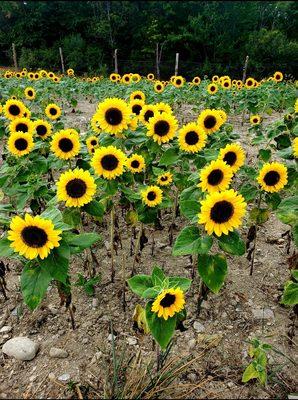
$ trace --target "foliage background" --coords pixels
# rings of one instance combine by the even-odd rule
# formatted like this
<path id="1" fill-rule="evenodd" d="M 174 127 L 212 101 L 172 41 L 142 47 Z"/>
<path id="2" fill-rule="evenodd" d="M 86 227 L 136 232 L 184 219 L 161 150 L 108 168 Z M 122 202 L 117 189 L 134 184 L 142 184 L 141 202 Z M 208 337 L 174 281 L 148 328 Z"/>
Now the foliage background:
<path id="1" fill-rule="evenodd" d="M 20 67 L 57 69 L 61 68 L 58 47 L 63 47 L 66 68 L 73 67 L 77 73 L 109 73 L 113 71 L 113 50 L 118 47 L 119 73 L 136 72 L 143 74 L 154 71 L 156 42 L 163 46 L 160 69 L 162 78 L 166 79 L 174 73 L 175 52 L 180 52 L 179 73 L 189 78 L 197 75 L 230 74 L 234 77 L 240 76 L 246 54 L 250 55 L 249 74 L 257 78 L 271 74 L 277 69 L 289 74 L 294 74 L 298 64 L 298 44 L 296 39 L 298 2 L 292 1 L 180 1 L 18 1 L 0 1 L 0 65 L 12 66 L 11 44 L 15 43 Z"/>

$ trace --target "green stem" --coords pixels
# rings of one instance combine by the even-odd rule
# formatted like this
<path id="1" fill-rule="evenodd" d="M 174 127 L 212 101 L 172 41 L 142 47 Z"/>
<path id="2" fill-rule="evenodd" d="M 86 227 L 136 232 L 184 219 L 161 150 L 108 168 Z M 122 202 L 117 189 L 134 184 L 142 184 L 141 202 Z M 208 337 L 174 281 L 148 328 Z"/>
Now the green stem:
<path id="1" fill-rule="evenodd" d="M 256 220 L 255 227 L 255 233 L 253 245 L 253 249 L 251 261 L 250 268 L 250 277 L 253 273 L 254 262 L 255 256 L 256 245 L 257 237 L 257 221 L 259 220 Z M 262 196 L 262 192 L 260 190 L 259 197 L 257 205 L 258 212 L 257 215 L 257 219 L 258 217 L 259 211 L 261 203 Z"/>

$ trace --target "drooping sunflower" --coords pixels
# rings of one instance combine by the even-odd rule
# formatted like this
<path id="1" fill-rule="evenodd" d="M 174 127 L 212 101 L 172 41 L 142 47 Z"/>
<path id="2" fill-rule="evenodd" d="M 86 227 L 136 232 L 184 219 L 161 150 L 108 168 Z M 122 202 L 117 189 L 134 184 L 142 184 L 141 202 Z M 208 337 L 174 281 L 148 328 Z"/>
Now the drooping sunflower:
<path id="1" fill-rule="evenodd" d="M 272 193 L 280 191 L 287 183 L 287 167 L 281 163 L 275 162 L 271 162 L 273 163 L 268 163 L 264 164 L 259 173 L 257 180 L 260 185 L 264 191 Z"/>
<path id="2" fill-rule="evenodd" d="M 99 104 L 97 110 L 96 114 L 96 119 L 100 128 L 105 132 L 115 134 L 121 133 L 125 129 L 127 129 L 128 124 L 130 120 L 130 108 L 124 100 L 116 98 L 108 98 Z"/>
<path id="3" fill-rule="evenodd" d="M 151 118 L 155 116 L 158 111 L 156 106 L 152 104 L 148 104 L 143 106 L 141 112 L 139 116 L 141 121 L 145 124 L 147 124 Z"/>
<path id="4" fill-rule="evenodd" d="M 127 160 L 126 164 L 129 170 L 133 173 L 137 173 L 142 172 L 145 168 L 145 160 L 143 156 L 136 154 L 132 154 Z"/>
<path id="5" fill-rule="evenodd" d="M 218 90 L 218 86 L 214 83 L 210 83 L 207 87 L 207 89 L 208 93 L 212 95 L 213 94 L 215 94 Z"/>
<path id="6" fill-rule="evenodd" d="M 293 140 L 292 144 L 292 148 L 294 157 L 297 158 L 298 158 L 298 137 L 297 137 Z"/>
<path id="7" fill-rule="evenodd" d="M 29 118 L 23 117 L 19 118 L 16 118 L 12 120 L 9 126 L 9 129 L 11 133 L 18 132 L 28 133 L 32 135 L 34 131 L 34 125 L 32 121 Z"/>
<path id="8" fill-rule="evenodd" d="M 154 87 L 154 91 L 157 93 L 162 93 L 164 90 L 164 84 L 163 86 L 162 82 L 158 81 L 156 83 L 155 81 Z"/>
<path id="9" fill-rule="evenodd" d="M 230 167 L 233 173 L 236 173 L 240 167 L 244 165 L 245 159 L 245 153 L 243 149 L 238 143 L 233 143 L 235 144 L 229 144 L 224 147 L 224 148 L 220 149 L 220 154 L 219 152 L 218 160 L 222 160 L 227 163 Z"/>
<path id="10" fill-rule="evenodd" d="M 86 140 L 86 144 L 88 151 L 88 152 L 93 154 L 95 150 L 95 148 L 97 148 L 99 144 L 98 139 L 95 135 L 88 137 Z"/>
<path id="11" fill-rule="evenodd" d="M 147 136 L 152 137 L 152 139 L 160 145 L 160 144 L 168 142 L 174 138 L 178 126 L 178 122 L 176 118 L 172 115 L 164 113 L 158 114 L 151 118 L 150 119 L 147 126 L 148 131 L 147 132 Z"/>
<path id="12" fill-rule="evenodd" d="M 206 232 L 210 235 L 214 232 L 217 236 L 221 236 L 223 234 L 227 234 L 240 226 L 244 215 L 246 211 L 246 204 L 243 197 L 232 189 L 224 191 L 208 194 L 205 199 L 201 201 L 201 208 L 198 220 L 198 224 L 204 224 Z"/>
<path id="13" fill-rule="evenodd" d="M 141 195 L 143 203 L 147 205 L 149 207 L 154 207 L 158 205 L 162 202 L 163 197 L 163 193 L 162 190 L 157 186 L 153 185 L 146 188 L 146 189 L 141 192 Z"/>
<path id="14" fill-rule="evenodd" d="M 57 196 L 59 201 L 65 201 L 66 207 L 81 207 L 89 203 L 92 199 L 96 191 L 96 185 L 94 179 L 89 172 L 82 169 L 76 169 L 74 170 L 69 170 L 60 175 L 59 179 L 57 183 Z"/>
<path id="15" fill-rule="evenodd" d="M 283 74 L 280 72 L 278 71 L 274 73 L 273 77 L 274 81 L 279 82 L 281 82 L 283 79 Z"/>
<path id="16" fill-rule="evenodd" d="M 26 108 L 23 102 L 19 100 L 16 100 L 10 99 L 8 100 L 7 100 L 3 107 L 4 116 L 8 119 L 12 120 L 16 118 L 20 118 L 20 117 L 24 116 L 24 115 Z"/>
<path id="17" fill-rule="evenodd" d="M 139 100 L 143 100 L 141 101 L 145 102 L 146 97 L 144 93 L 141 91 L 135 91 L 130 94 L 130 101 Z"/>
<path id="18" fill-rule="evenodd" d="M 219 115 L 221 118 L 223 122 L 223 124 L 226 122 L 228 117 L 225 111 L 221 109 L 217 110 Z"/>
<path id="19" fill-rule="evenodd" d="M 141 112 L 144 105 L 144 101 L 143 100 L 135 99 L 137 100 L 133 100 L 130 104 L 131 110 L 131 112 L 137 116 L 139 116 Z"/>
<path id="20" fill-rule="evenodd" d="M 213 160 L 206 166 L 201 170 L 200 175 L 200 183 L 197 185 L 202 188 L 203 191 L 207 191 L 211 193 L 226 190 L 229 186 L 233 176 L 233 173 L 231 169 L 224 161 L 220 160 Z"/>
<path id="21" fill-rule="evenodd" d="M 197 121 L 198 125 L 208 134 L 214 133 L 214 132 L 218 131 L 223 123 L 221 118 L 217 110 L 205 109 L 200 114 Z"/>
<path id="22" fill-rule="evenodd" d="M 157 314 L 158 318 L 162 318 L 166 320 L 170 317 L 170 318 L 184 309 L 185 304 L 185 300 L 183 291 L 178 287 L 174 288 L 165 289 L 157 296 L 152 305 L 151 311 Z"/>
<path id="23" fill-rule="evenodd" d="M 9 136 L 7 144 L 8 146 L 8 150 L 14 155 L 18 157 L 20 157 L 29 154 L 32 150 L 34 146 L 33 138 L 31 134 L 20 132 L 14 132 Z"/>
<path id="24" fill-rule="evenodd" d="M 170 185 L 173 181 L 173 175 L 169 172 L 165 172 L 157 177 L 157 184 L 160 186 L 166 186 Z"/>
<path id="25" fill-rule="evenodd" d="M 245 86 L 248 90 L 249 89 L 253 88 L 255 84 L 255 80 L 254 79 L 250 77 L 251 78 L 247 78 L 245 82 Z"/>
<path id="26" fill-rule="evenodd" d="M 252 115 L 250 118 L 250 123 L 253 125 L 259 125 L 261 122 L 261 117 L 258 115 Z"/>
<path id="27" fill-rule="evenodd" d="M 192 79 L 192 84 L 196 86 L 199 85 L 200 85 L 201 81 L 201 78 L 197 76 Z"/>
<path id="28" fill-rule="evenodd" d="M 196 123 L 188 123 L 179 130 L 178 135 L 178 141 L 180 149 L 187 152 L 192 153 L 196 153 L 202 149 L 206 144 L 207 136 L 204 130 L 199 127 Z"/>
<path id="29" fill-rule="evenodd" d="M 54 247 L 59 247 L 61 238 L 62 231 L 55 229 L 53 222 L 51 220 L 45 219 L 39 216 L 32 216 L 26 213 L 24 219 L 18 216 L 13 217 L 10 224 L 10 229 L 8 233 L 8 239 L 12 242 L 10 245 L 15 251 L 26 258 L 31 260 L 39 256 L 42 259 L 46 258 Z"/>
<path id="30" fill-rule="evenodd" d="M 184 84 L 184 78 L 181 76 L 176 76 L 172 83 L 174 87 L 175 86 L 177 88 L 179 88 L 183 86 Z"/>
<path id="31" fill-rule="evenodd" d="M 50 103 L 45 109 L 45 113 L 48 118 L 52 120 L 54 120 L 58 119 L 61 115 L 61 108 L 57 105 L 53 103 Z"/>
<path id="32" fill-rule="evenodd" d="M 92 117 L 90 121 L 90 123 L 92 130 L 96 133 L 100 133 L 102 132 L 100 126 L 99 127 L 98 115 L 95 113 Z"/>
<path id="33" fill-rule="evenodd" d="M 107 147 L 101 147 L 95 150 L 95 152 L 91 161 L 91 164 L 95 171 L 99 176 L 102 176 L 107 179 L 113 179 L 119 176 L 123 173 L 126 160 L 125 154 L 119 149 L 113 146 L 109 146 Z"/>
<path id="34" fill-rule="evenodd" d="M 80 143 L 78 137 L 67 130 L 60 130 L 53 135 L 51 143 L 51 151 L 54 152 L 55 156 L 62 159 L 67 160 L 79 154 L 80 148 Z"/>
<path id="35" fill-rule="evenodd" d="M 26 87 L 24 91 L 24 96 L 25 94 L 26 99 L 30 100 L 34 100 L 36 96 L 36 92 L 35 92 L 34 88 L 30 87 Z"/>
<path id="36" fill-rule="evenodd" d="M 158 102 L 160 103 L 156 103 L 155 105 L 158 112 L 161 113 L 173 114 L 173 111 L 170 105 L 166 103 L 162 102 Z"/>
<path id="37" fill-rule="evenodd" d="M 52 133 L 52 128 L 51 124 L 47 121 L 45 120 L 39 119 L 35 121 L 34 121 L 33 125 L 36 133 L 40 138 L 45 139 L 51 135 Z"/>

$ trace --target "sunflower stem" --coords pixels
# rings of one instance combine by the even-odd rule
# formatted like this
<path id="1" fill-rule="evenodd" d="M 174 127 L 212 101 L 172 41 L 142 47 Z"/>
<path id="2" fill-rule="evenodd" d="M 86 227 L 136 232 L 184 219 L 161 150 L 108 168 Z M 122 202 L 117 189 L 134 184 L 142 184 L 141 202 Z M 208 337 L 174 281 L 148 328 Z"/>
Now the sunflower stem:
<path id="1" fill-rule="evenodd" d="M 255 235 L 254 237 L 252 253 L 250 264 L 250 276 L 252 276 L 253 272 L 254 265 L 255 253 L 256 249 L 257 233 L 257 219 L 256 222 L 254 226 Z M 259 212 L 262 196 L 262 192 L 260 192 L 259 195 L 257 206 L 258 212 L 257 216 L 259 213 Z"/>
<path id="2" fill-rule="evenodd" d="M 138 259 L 140 247 L 140 244 L 143 231 L 143 223 L 140 224 L 140 229 L 138 233 L 137 242 L 136 242 L 134 258 L 132 267 L 131 276 L 133 276 L 134 275 L 136 271 L 135 268 L 136 264 Z"/>
<path id="3" fill-rule="evenodd" d="M 176 210 L 177 210 L 178 200 L 178 193 L 179 193 L 177 189 L 175 191 L 174 202 L 172 210 L 172 215 L 171 224 L 169 230 L 169 243 L 171 247 L 173 243 L 173 230 L 175 226 Z"/>
<path id="4" fill-rule="evenodd" d="M 111 209 L 110 216 L 110 240 L 111 258 L 111 281 L 113 284 L 115 275 L 114 258 L 114 227 L 115 213 L 115 209 L 113 204 Z"/>
<path id="5" fill-rule="evenodd" d="M 123 312 L 127 311 L 126 310 L 126 258 L 125 254 L 123 254 L 122 261 L 122 277 L 123 281 L 122 298 L 122 304 Z"/>

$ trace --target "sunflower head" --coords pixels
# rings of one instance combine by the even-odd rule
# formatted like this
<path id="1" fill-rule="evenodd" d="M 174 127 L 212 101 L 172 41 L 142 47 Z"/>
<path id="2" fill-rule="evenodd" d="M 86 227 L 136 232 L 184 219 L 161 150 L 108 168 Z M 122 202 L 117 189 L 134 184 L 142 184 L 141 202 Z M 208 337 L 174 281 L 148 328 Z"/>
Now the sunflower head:
<path id="1" fill-rule="evenodd" d="M 61 115 L 61 110 L 59 106 L 53 103 L 48 104 L 45 110 L 45 113 L 48 118 L 52 120 L 57 120 Z"/>
<path id="2" fill-rule="evenodd" d="M 131 109 L 124 100 L 116 98 L 108 98 L 98 105 L 95 118 L 100 128 L 105 132 L 112 134 L 122 133 L 123 129 L 127 129 L 130 118 Z"/>
<path id="3" fill-rule="evenodd" d="M 34 124 L 34 130 L 37 136 L 38 136 L 43 139 L 45 139 L 51 135 L 52 133 L 52 127 L 50 123 L 45 120 L 39 119 L 35 121 L 34 120 L 33 126 Z"/>
<path id="4" fill-rule="evenodd" d="M 93 154 L 96 148 L 99 146 L 98 139 L 95 135 L 88 137 L 86 140 L 86 145 L 89 153 Z"/>
<path id="5" fill-rule="evenodd" d="M 113 146 L 106 147 L 101 147 L 95 150 L 93 157 L 91 161 L 91 164 L 95 171 L 99 176 L 102 176 L 107 179 L 114 179 L 118 176 L 122 175 L 124 171 L 125 161 L 126 163 L 126 157 L 124 153 L 119 149 Z"/>
<path id="6" fill-rule="evenodd" d="M 261 117 L 258 115 L 253 115 L 250 117 L 250 121 L 251 125 L 259 125 L 261 122 Z"/>
<path id="7" fill-rule="evenodd" d="M 205 131 L 200 128 L 197 124 L 192 122 L 187 124 L 180 129 L 178 135 L 178 141 L 180 149 L 186 152 L 192 153 L 196 153 L 202 149 L 205 146 L 207 138 Z"/>
<path id="8" fill-rule="evenodd" d="M 197 76 L 192 79 L 192 84 L 195 85 L 200 85 L 201 81 L 201 78 Z"/>
<path id="9" fill-rule="evenodd" d="M 137 99 L 132 101 L 131 101 L 130 105 L 131 109 L 131 111 L 134 115 L 139 116 L 141 112 L 144 105 L 144 101 L 142 100 Z"/>
<path id="10" fill-rule="evenodd" d="M 282 72 L 277 71 L 277 72 L 274 73 L 273 77 L 274 81 L 279 82 L 281 82 L 283 80 L 283 76 Z"/>
<path id="11" fill-rule="evenodd" d="M 19 100 L 18 100 L 11 99 L 7 100 L 3 107 L 4 115 L 7 119 L 14 120 L 12 119 L 23 117 L 26 109 L 26 108 L 24 104 Z"/>
<path id="12" fill-rule="evenodd" d="M 143 203 L 147 205 L 149 207 L 154 207 L 158 205 L 162 202 L 163 197 L 163 193 L 162 190 L 157 186 L 153 185 L 146 188 L 146 189 L 141 192 L 141 195 Z"/>
<path id="13" fill-rule="evenodd" d="M 16 118 L 12 120 L 9 126 L 9 129 L 11 133 L 15 132 L 19 132 L 28 133 L 32 135 L 34 131 L 34 125 L 32 121 L 29 118 L 23 117 L 19 118 Z"/>
<path id="14" fill-rule="evenodd" d="M 150 137 L 156 142 L 160 144 L 168 142 L 174 138 L 176 131 L 178 127 L 178 122 L 176 118 L 172 115 L 164 113 L 158 114 L 151 118 L 150 119 L 147 126 L 148 131 L 147 134 Z"/>
<path id="15" fill-rule="evenodd" d="M 30 100 L 34 100 L 36 96 L 36 92 L 35 92 L 34 88 L 30 87 L 26 87 L 24 91 L 24 96 L 25 94 L 26 99 Z"/>
<path id="16" fill-rule="evenodd" d="M 161 93 L 163 92 L 165 87 L 162 82 L 158 81 L 156 83 L 155 81 L 154 87 L 154 91 L 157 93 Z"/>
<path id="17" fill-rule="evenodd" d="M 255 80 L 254 79 L 250 77 L 251 78 L 247 78 L 245 82 L 245 86 L 247 89 L 251 89 L 254 88 L 255 84 Z"/>
<path id="18" fill-rule="evenodd" d="M 210 134 L 215 132 L 219 130 L 223 123 L 222 119 L 219 114 L 217 110 L 205 109 L 200 114 L 198 118 L 198 125 L 207 133 L 205 134 Z"/>
<path id="19" fill-rule="evenodd" d="M 173 181 L 173 175 L 169 172 L 165 172 L 157 177 L 157 184 L 160 186 L 169 186 Z"/>
<path id="20" fill-rule="evenodd" d="M 147 124 L 148 124 L 150 119 L 156 115 L 157 112 L 158 114 L 157 108 L 156 106 L 152 104 L 148 104 L 143 106 L 139 116 L 141 121 L 146 125 Z"/>
<path id="21" fill-rule="evenodd" d="M 175 76 L 175 77 L 172 82 L 173 86 L 176 86 L 174 87 L 179 88 L 183 86 L 184 84 L 184 78 L 181 76 Z"/>
<path id="22" fill-rule="evenodd" d="M 32 135 L 27 133 L 19 132 L 14 132 L 9 136 L 8 141 L 8 149 L 10 153 L 18 157 L 20 157 L 26 155 L 30 153 L 34 147 L 34 144 Z"/>
<path id="23" fill-rule="evenodd" d="M 207 87 L 207 89 L 208 93 L 212 95 L 213 94 L 214 94 L 218 91 L 218 87 L 217 84 L 213 83 L 210 83 Z"/>
<path id="24" fill-rule="evenodd" d="M 218 159 L 223 161 L 230 166 L 231 169 L 233 173 L 237 172 L 239 168 L 243 166 L 245 161 L 245 154 L 243 149 L 239 144 L 235 143 L 236 144 L 229 144 L 224 147 L 224 148 L 220 149 L 220 153 L 219 154 Z"/>
<path id="25" fill-rule="evenodd" d="M 158 102 L 160 103 L 155 104 L 156 108 L 159 113 L 162 113 L 173 114 L 173 111 L 170 105 L 166 103 L 162 102 Z"/>
<path id="26" fill-rule="evenodd" d="M 152 305 L 151 311 L 157 314 L 158 318 L 162 318 L 166 320 L 170 317 L 170 318 L 184 309 L 185 304 L 185 300 L 183 291 L 178 287 L 174 288 L 165 289 L 157 296 Z"/>
<path id="27" fill-rule="evenodd" d="M 13 218 L 10 225 L 10 229 L 8 233 L 8 239 L 12 242 L 10 246 L 21 255 L 30 260 L 39 257 L 42 259 L 46 258 L 54 247 L 59 247 L 61 238 L 59 235 L 63 232 L 60 230 L 56 230 L 52 221 L 47 219 L 42 218 L 39 216 L 32 216 L 29 214 L 25 214 L 24 220 L 18 216 Z"/>
<path id="28" fill-rule="evenodd" d="M 132 83 L 131 82 L 131 75 L 129 74 L 124 74 L 121 79 L 121 83 L 128 84 Z"/>
<path id="29" fill-rule="evenodd" d="M 295 158 L 298 158 L 298 137 L 297 137 L 293 140 L 292 144 L 292 148 L 293 154 Z"/>
<path id="30" fill-rule="evenodd" d="M 207 191 L 211 193 L 214 192 L 226 190 L 230 184 L 233 176 L 233 173 L 231 169 L 224 161 L 220 160 L 214 160 L 200 171 L 200 182 L 198 186 L 204 191 Z"/>
<path id="31" fill-rule="evenodd" d="M 136 154 L 132 154 L 127 160 L 126 165 L 131 172 L 134 173 L 138 173 L 142 172 L 145 168 L 145 160 L 143 156 Z"/>
<path id="32" fill-rule="evenodd" d="M 51 151 L 53 151 L 56 157 L 66 160 L 74 157 L 79 154 L 80 148 L 80 143 L 78 137 L 67 130 L 60 130 L 53 135 L 51 145 Z"/>
<path id="33" fill-rule="evenodd" d="M 287 167 L 283 164 L 277 162 L 268 163 L 264 164 L 259 173 L 257 180 L 260 185 L 264 191 L 272 193 L 280 191 L 287 183 Z"/>
<path id="34" fill-rule="evenodd" d="M 131 102 L 135 100 L 143 100 L 141 101 L 145 102 L 146 97 L 144 93 L 141 91 L 135 91 L 130 94 L 130 100 Z"/>
<path id="35" fill-rule="evenodd" d="M 155 78 L 153 73 L 150 73 L 147 75 L 147 79 L 150 81 L 154 80 L 154 78 Z"/>

